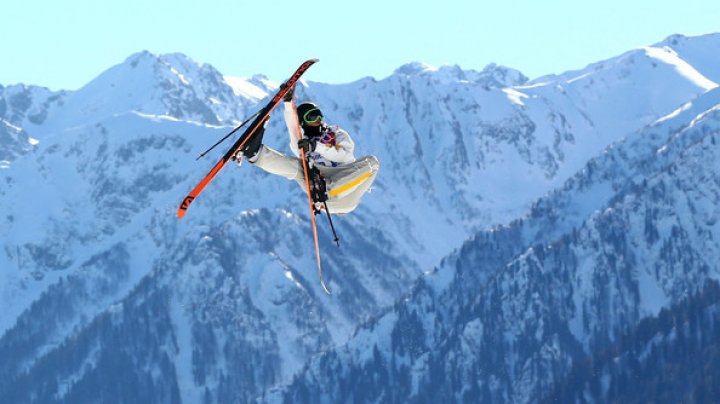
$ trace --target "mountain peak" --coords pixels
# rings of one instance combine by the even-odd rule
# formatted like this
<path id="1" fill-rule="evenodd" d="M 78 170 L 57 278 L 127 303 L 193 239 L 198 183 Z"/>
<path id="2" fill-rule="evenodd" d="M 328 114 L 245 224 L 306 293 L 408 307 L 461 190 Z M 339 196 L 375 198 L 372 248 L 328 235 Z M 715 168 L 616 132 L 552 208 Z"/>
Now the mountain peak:
<path id="1" fill-rule="evenodd" d="M 419 62 L 413 62 L 402 65 L 393 72 L 398 75 L 412 76 L 424 73 L 433 72 L 437 71 L 437 68 L 428 64 L 423 63 Z"/>
<path id="2" fill-rule="evenodd" d="M 147 50 L 142 50 L 142 51 L 134 53 L 127 57 L 123 63 L 124 64 L 128 64 L 134 67 L 141 63 L 161 63 L 175 65 L 194 65 L 200 68 L 199 64 L 183 53 L 176 52 L 164 54 L 156 54 Z"/>
<path id="3" fill-rule="evenodd" d="M 502 86 L 516 86 L 525 84 L 529 80 L 528 77 L 523 74 L 519 71 L 511 68 L 493 63 L 489 63 L 479 74 L 486 79 L 492 79 Z"/>
<path id="4" fill-rule="evenodd" d="M 427 64 L 419 62 L 413 62 L 401 66 L 395 70 L 394 74 L 409 77 L 425 75 L 431 74 L 436 79 L 443 82 L 467 81 L 482 84 L 491 87 L 505 87 L 521 85 L 528 81 L 528 78 L 518 71 L 507 67 L 498 65 L 493 63 L 488 65 L 480 72 L 473 70 L 463 70 L 459 65 L 448 65 L 437 67 Z"/>
<path id="5" fill-rule="evenodd" d="M 231 121 L 244 114 L 244 106 L 257 100 L 235 95 L 223 76 L 211 65 L 198 63 L 182 53 L 174 53 L 158 55 L 145 50 L 130 56 L 122 63 L 116 65 L 101 74 L 74 94 L 68 102 L 74 111 L 82 111 L 104 117 L 131 112 L 139 112 L 150 115 L 169 116 L 179 119 L 196 121 L 215 125 L 227 120 Z M 64 125 L 69 125 L 72 120 L 80 117 L 61 116 L 57 118 Z"/>
<path id="6" fill-rule="evenodd" d="M 153 76 L 157 79 L 169 79 L 176 82 L 180 85 L 188 86 L 200 76 L 207 74 L 219 74 L 212 66 L 205 64 L 201 65 L 182 53 L 173 53 L 157 55 L 145 50 L 128 57 L 123 64 L 118 65 L 121 69 L 125 66 L 123 76 L 134 81 L 148 75 Z M 139 77 L 134 75 L 137 73 L 129 73 L 125 71 L 128 65 L 131 70 L 143 70 Z"/>
<path id="7" fill-rule="evenodd" d="M 705 42 L 703 43 L 711 42 L 720 43 L 720 33 L 711 33 L 702 35 L 694 36 L 689 36 L 677 33 L 669 36 L 663 40 L 653 46 L 659 47 L 666 46 L 673 46 L 680 45 L 687 42 Z"/>
<path id="8" fill-rule="evenodd" d="M 157 60 L 157 56 L 146 50 L 132 54 L 126 58 L 125 62 L 135 68 L 141 62 L 153 60 Z"/>

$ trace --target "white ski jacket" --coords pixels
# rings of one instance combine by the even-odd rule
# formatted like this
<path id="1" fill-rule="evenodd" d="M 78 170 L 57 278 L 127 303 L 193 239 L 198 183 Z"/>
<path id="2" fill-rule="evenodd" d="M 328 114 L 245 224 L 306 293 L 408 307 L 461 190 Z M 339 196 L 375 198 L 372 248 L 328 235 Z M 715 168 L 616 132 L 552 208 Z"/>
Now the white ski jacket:
<path id="1" fill-rule="evenodd" d="M 323 124 L 321 128 L 322 135 L 317 139 L 315 150 L 309 153 L 310 158 L 312 158 L 316 164 L 328 167 L 336 167 L 340 165 L 354 162 L 356 160 L 354 156 L 354 143 L 350 136 L 346 131 L 335 125 L 329 126 Z M 299 157 L 300 152 L 297 146 L 298 140 L 303 137 L 302 130 L 299 124 L 297 114 L 292 102 L 284 102 L 285 109 L 284 116 L 290 137 L 290 147 L 294 154 Z"/>

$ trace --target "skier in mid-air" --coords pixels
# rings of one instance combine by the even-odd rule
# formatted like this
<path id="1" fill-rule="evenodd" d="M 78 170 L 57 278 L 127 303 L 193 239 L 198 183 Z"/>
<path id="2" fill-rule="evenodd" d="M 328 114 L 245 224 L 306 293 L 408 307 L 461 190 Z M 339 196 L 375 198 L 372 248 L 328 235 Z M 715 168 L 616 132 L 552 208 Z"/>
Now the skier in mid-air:
<path id="1" fill-rule="evenodd" d="M 312 194 L 316 207 L 325 206 L 320 202 L 326 202 L 328 212 L 334 214 L 347 214 L 358 206 L 363 195 L 370 189 L 379 169 L 379 162 L 375 156 L 367 156 L 356 160 L 354 156 L 354 142 L 346 131 L 335 125 L 327 125 L 324 121 L 324 117 L 318 106 L 310 102 L 302 103 L 294 109 L 292 89 L 283 99 L 285 108 L 284 115 L 290 138 L 290 147 L 295 157 L 283 154 L 263 144 L 264 126 L 259 128 L 257 133 L 250 139 L 242 151 L 248 161 L 268 172 L 297 182 L 303 190 L 307 191 L 302 163 L 300 159 L 300 149 L 304 150 L 312 166 L 320 175 L 311 186 L 316 190 Z M 310 179 L 314 177 L 311 172 Z"/>
<path id="2" fill-rule="evenodd" d="M 330 214 L 345 214 L 354 210 L 375 179 L 380 165 L 376 157 L 370 155 L 357 160 L 354 156 L 354 144 L 348 133 L 337 126 L 326 125 L 321 110 L 314 103 L 304 103 L 295 108 L 293 94 L 295 85 L 306 70 L 319 59 L 308 59 L 297 68 L 291 77 L 280 86 L 279 90 L 262 109 L 234 129 L 209 149 L 200 155 L 200 158 L 252 120 L 251 124 L 207 174 L 183 199 L 177 211 L 177 217 L 182 220 L 190 205 L 229 161 L 239 161 L 240 152 L 252 163 L 266 171 L 296 181 L 307 194 L 310 210 L 318 274 L 323 289 L 327 294 L 331 293 L 323 279 L 320 252 L 320 246 L 315 215 L 325 210 L 336 244 L 340 245 Z M 290 147 L 296 157 L 285 155 L 262 144 L 263 134 L 271 113 L 281 100 L 284 101 L 286 122 L 290 138 Z"/>

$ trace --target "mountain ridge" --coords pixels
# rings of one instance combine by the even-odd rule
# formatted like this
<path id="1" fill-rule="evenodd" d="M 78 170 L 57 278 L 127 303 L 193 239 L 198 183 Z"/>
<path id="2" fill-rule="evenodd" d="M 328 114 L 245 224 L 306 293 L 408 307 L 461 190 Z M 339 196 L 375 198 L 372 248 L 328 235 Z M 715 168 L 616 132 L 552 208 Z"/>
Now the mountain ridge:
<path id="1" fill-rule="evenodd" d="M 296 90 L 297 99 L 318 101 L 328 120 L 347 129 L 355 139 L 357 155 L 375 153 L 383 165 L 375 187 L 355 213 L 336 219 L 343 247 L 336 249 L 326 228 L 319 229 L 326 273 L 335 295 L 331 301 L 318 292 L 310 246 L 306 207 L 296 185 L 253 169 L 227 167 L 181 223 L 173 217 L 180 198 L 215 163 L 212 156 L 195 163 L 196 156 L 263 100 L 238 93 L 222 74 L 181 55 L 134 54 L 77 92 L 55 93 L 27 86 L 0 88 L 0 119 L 40 142 L 0 171 L 3 242 L 0 298 L 6 308 L 0 319 L 0 352 L 14 359 L 1 366 L 0 396 L 44 393 L 44 397 L 98 399 L 120 393 L 108 384 L 94 392 L 87 387 L 103 378 L 138 387 L 137 398 L 172 401 L 185 396 L 211 401 L 251 401 L 257 396 L 272 401 L 271 388 L 288 384 L 315 354 L 344 346 L 357 333 L 375 337 L 367 329 L 380 314 L 402 306 L 409 295 L 433 296 L 454 283 L 484 277 L 467 266 L 463 273 L 425 285 L 423 273 L 473 260 L 479 255 L 500 265 L 524 252 L 513 264 L 525 271 L 532 259 L 551 262 L 548 247 L 531 250 L 532 241 L 567 239 L 564 249 L 571 253 L 571 230 L 625 189 L 642 187 L 625 179 L 640 170 L 659 170 L 652 153 L 662 149 L 667 162 L 683 145 L 714 118 L 717 89 L 709 90 L 679 73 L 672 63 L 658 64 L 642 50 L 618 65 L 606 61 L 594 85 L 573 75 L 552 85 L 535 86 L 515 70 L 492 65 L 479 72 L 450 67 L 336 85 L 303 81 Z M 403 362 L 414 360 L 434 332 L 443 333 L 440 318 L 458 317 L 458 308 L 427 298 L 419 306 L 435 305 L 440 315 L 413 318 L 412 310 L 398 313 L 405 327 L 383 336 L 378 351 L 404 346 Z M 137 69 L 144 69 L 133 95 L 100 108 L 95 100 L 106 99 Z M 266 143 L 287 152 L 287 134 L 278 110 L 269 122 Z M 563 332 L 563 359 L 583 350 L 571 331 L 581 329 L 582 320 Z M 467 341 L 483 345 L 481 322 L 467 322 Z M 249 80 L 258 92 L 271 92 L 274 84 L 259 76 Z M 644 85 L 635 88 L 621 70 L 636 67 Z M 19 393 L 11 387 L 12 380 L 38 380 L 38 385 Z M 519 399 L 550 379 L 533 380 L 526 389 L 511 387 Z M 242 361 L 242 352 L 264 364 L 257 374 Z M 122 337 L 142 329 L 143 348 Z M 157 314 L 159 323 L 149 324 L 143 310 Z M 508 373 L 497 381 L 511 386 L 513 363 Z M 479 293 L 469 285 L 459 291 L 470 298 Z M 616 115 L 624 119 L 607 125 L 603 119 Z M 75 350 L 79 341 L 98 350 Z M 615 216 L 601 232 L 610 235 Z M 415 361 L 418 376 L 428 367 Z M 691 38 L 682 45 L 696 53 Z M 412 389 L 427 388 L 417 378 Z M 518 217 L 534 225 L 517 226 Z M 361 354 L 375 358 L 370 346 Z M 578 188 L 553 195 L 554 189 Z M 561 328 L 561 318 L 549 322 Z M 458 330 L 446 337 L 459 338 Z"/>

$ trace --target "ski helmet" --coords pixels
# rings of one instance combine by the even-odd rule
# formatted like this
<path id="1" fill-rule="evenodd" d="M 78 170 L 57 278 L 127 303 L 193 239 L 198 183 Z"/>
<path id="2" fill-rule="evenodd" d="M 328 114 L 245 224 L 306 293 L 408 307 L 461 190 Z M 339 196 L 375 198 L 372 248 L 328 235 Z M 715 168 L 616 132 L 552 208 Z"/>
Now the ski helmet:
<path id="1" fill-rule="evenodd" d="M 297 110 L 298 118 L 302 126 L 308 123 L 313 123 L 322 120 L 323 116 L 322 112 L 316 104 L 310 102 L 306 102 L 299 105 L 296 110 Z"/>

